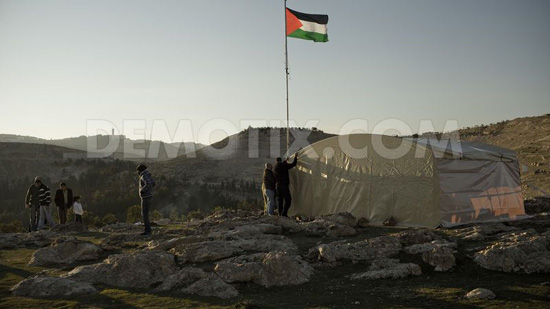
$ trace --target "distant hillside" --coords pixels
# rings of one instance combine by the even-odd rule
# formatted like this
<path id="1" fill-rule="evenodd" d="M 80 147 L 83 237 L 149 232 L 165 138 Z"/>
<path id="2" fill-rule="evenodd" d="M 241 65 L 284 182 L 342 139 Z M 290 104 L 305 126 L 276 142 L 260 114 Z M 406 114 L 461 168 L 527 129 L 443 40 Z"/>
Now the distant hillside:
<path id="1" fill-rule="evenodd" d="M 97 145 L 97 148 L 106 155 L 118 159 L 137 161 L 144 161 L 145 156 L 147 161 L 161 161 L 171 159 L 186 153 L 186 148 L 197 150 L 205 146 L 194 142 L 178 143 L 165 143 L 161 141 L 137 140 L 131 140 L 122 135 L 109 135 L 83 136 L 61 139 L 53 139 L 49 140 L 28 136 L 23 136 L 4 134 L 0 134 L 0 142 L 43 144 L 52 145 L 85 151 L 88 151 L 88 144 Z"/>
<path id="2" fill-rule="evenodd" d="M 224 180 L 245 180 L 260 183 L 266 161 L 274 164 L 276 157 L 284 157 L 286 150 L 286 129 L 254 128 L 249 128 L 218 142 L 197 151 L 193 157 L 186 155 L 170 160 L 153 164 L 154 168 L 164 175 L 178 179 L 192 178 L 187 180 L 196 182 L 203 181 L 209 183 L 219 183 Z M 296 152 L 299 148 L 335 135 L 318 130 L 300 129 L 295 128 L 290 130 L 291 154 Z"/>
<path id="3" fill-rule="evenodd" d="M 76 157 L 86 154 L 81 151 L 57 146 L 40 144 L 14 143 L 8 143 L 2 142 L 0 145 L 0 181 L 7 185 L 26 178 L 29 186 L 32 182 L 32 180 L 36 175 L 45 176 L 45 182 L 54 181 L 67 178 L 71 176 L 77 177 L 87 169 L 83 166 L 64 166 L 63 162 L 68 157 Z"/>
<path id="4" fill-rule="evenodd" d="M 459 130 L 460 138 L 464 140 L 472 141 L 476 141 L 511 149 L 517 151 L 520 163 L 528 167 L 528 171 L 522 175 L 524 198 L 530 198 L 541 195 L 541 192 L 528 187 L 527 184 L 538 187 L 546 192 L 550 192 L 550 113 L 542 116 L 518 118 L 517 119 L 504 121 L 494 124 L 477 126 Z"/>

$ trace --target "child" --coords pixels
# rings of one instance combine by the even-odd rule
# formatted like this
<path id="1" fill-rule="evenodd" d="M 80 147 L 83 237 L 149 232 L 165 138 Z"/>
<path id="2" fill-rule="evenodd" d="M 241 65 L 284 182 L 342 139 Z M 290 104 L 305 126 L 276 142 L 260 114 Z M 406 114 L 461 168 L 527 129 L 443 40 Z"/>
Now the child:
<path id="1" fill-rule="evenodd" d="M 79 222 L 82 223 L 83 221 L 82 222 L 83 209 L 81 204 L 80 201 L 81 196 L 75 196 L 74 198 L 73 211 L 75 215 L 75 222 Z"/>

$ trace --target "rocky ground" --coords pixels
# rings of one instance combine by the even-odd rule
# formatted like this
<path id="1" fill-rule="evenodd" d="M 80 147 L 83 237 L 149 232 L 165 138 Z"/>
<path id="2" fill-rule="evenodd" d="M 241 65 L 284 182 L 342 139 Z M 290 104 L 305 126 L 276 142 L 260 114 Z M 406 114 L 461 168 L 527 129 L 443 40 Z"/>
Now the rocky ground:
<path id="1" fill-rule="evenodd" d="M 78 224 L 59 226 L 52 230 L 21 234 L 0 234 L 0 307 L 8 308 L 43 307 L 116 307 L 137 308 L 148 307 L 313 308 L 418 307 L 547 307 L 550 303 L 550 219 L 547 198 L 527 203 L 533 218 L 514 222 L 470 225 L 451 229 L 408 229 L 369 226 L 367 222 L 344 213 L 308 220 L 269 217 L 240 211 L 221 211 L 203 220 L 181 223 L 159 222 L 151 236 L 140 236 L 141 228 L 128 224 L 115 224 L 91 231 Z"/>

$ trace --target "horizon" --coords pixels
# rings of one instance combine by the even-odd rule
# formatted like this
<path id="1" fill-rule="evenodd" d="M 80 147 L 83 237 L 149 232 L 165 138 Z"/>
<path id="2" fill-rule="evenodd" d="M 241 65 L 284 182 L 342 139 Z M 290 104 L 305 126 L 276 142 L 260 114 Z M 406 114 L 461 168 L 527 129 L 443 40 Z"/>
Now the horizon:
<path id="1" fill-rule="evenodd" d="M 88 135 L 90 119 L 112 123 L 120 134 L 171 143 L 180 120 L 189 121 L 194 141 L 207 145 L 241 130 L 244 122 L 269 124 L 285 122 L 284 79 L 284 18 L 282 1 L 264 2 L 245 0 L 230 3 L 219 0 L 197 2 L 183 1 L 103 1 L 87 2 L 1 0 L 0 7 L 0 99 L 5 118 L 0 125 L 0 133 L 51 139 L 61 139 Z M 505 0 L 448 2 L 421 0 L 413 2 L 381 1 L 363 2 L 287 1 L 287 7 L 301 12 L 327 14 L 329 43 L 315 43 L 289 38 L 290 88 L 290 119 L 299 127 L 315 127 L 331 134 L 359 130 L 373 133 L 409 130 L 422 135 L 423 121 L 430 121 L 435 131 L 444 131 L 448 122 L 454 122 L 455 129 L 547 114 L 550 97 L 550 2 L 542 0 L 516 1 Z M 167 130 L 151 133 L 154 120 L 164 121 Z M 128 135 L 124 124 L 132 120 L 138 126 Z M 200 135 L 203 126 L 209 134 Z"/>

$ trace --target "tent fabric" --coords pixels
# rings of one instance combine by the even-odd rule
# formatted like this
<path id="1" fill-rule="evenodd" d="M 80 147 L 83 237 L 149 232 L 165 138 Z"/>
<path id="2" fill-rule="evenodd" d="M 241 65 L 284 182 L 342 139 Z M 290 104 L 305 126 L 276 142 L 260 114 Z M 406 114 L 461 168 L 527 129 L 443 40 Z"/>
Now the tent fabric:
<path id="1" fill-rule="evenodd" d="M 297 167 L 290 171 L 293 206 L 288 213 L 295 215 L 317 216 L 330 213 L 349 212 L 358 217 L 365 217 L 372 225 L 380 225 L 392 216 L 400 226 L 425 227 L 450 226 L 475 222 L 508 220 L 518 218 L 525 214 L 520 190 L 519 167 L 515 153 L 510 150 L 477 143 L 435 141 L 366 134 L 352 134 L 332 137 L 313 144 L 301 150 Z"/>

